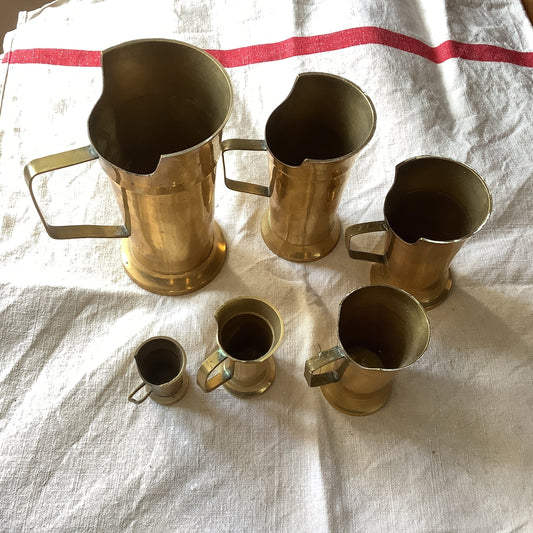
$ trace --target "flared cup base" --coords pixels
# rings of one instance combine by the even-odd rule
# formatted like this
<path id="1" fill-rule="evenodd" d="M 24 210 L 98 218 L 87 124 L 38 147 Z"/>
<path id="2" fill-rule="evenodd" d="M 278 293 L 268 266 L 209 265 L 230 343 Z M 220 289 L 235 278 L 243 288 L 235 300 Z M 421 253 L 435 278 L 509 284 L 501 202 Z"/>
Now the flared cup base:
<path id="1" fill-rule="evenodd" d="M 222 231 L 215 221 L 214 226 L 214 244 L 208 257 L 199 265 L 190 271 L 173 274 L 166 274 L 151 270 L 137 260 L 131 250 L 131 243 L 129 239 L 123 239 L 121 248 L 122 262 L 127 274 L 137 285 L 151 292 L 162 295 L 181 295 L 198 290 L 212 281 L 221 269 L 224 263 L 226 254 L 226 242 Z"/>
<path id="2" fill-rule="evenodd" d="M 222 386 L 230 393 L 238 397 L 251 397 L 263 394 L 272 384 L 275 378 L 275 361 L 270 357 L 264 364 L 268 364 L 263 378 L 258 382 L 249 385 L 242 382 L 238 382 L 231 379 Z"/>
<path id="3" fill-rule="evenodd" d="M 372 414 L 382 408 L 387 402 L 390 397 L 392 390 L 392 383 L 390 383 L 383 388 L 371 394 L 356 394 L 337 384 L 331 384 L 320 387 L 323 395 L 331 406 L 344 413 L 353 416 L 364 416 Z"/>
<path id="4" fill-rule="evenodd" d="M 376 263 L 372 265 L 370 272 L 370 282 L 374 285 L 389 285 L 398 287 L 408 292 L 417 299 L 426 310 L 434 308 L 443 302 L 448 296 L 452 289 L 453 283 L 452 273 L 448 269 L 447 278 L 443 287 L 432 291 L 418 291 L 412 287 L 398 283 L 387 274 L 385 265 Z"/>
<path id="5" fill-rule="evenodd" d="M 184 396 L 187 391 L 189 383 L 189 379 L 187 373 L 184 373 L 183 380 L 181 385 L 179 389 L 175 394 L 167 396 L 162 396 L 158 395 L 153 392 L 150 394 L 149 398 L 155 402 L 162 405 L 169 405 L 178 402 Z"/>
<path id="6" fill-rule="evenodd" d="M 261 225 L 261 233 L 264 241 L 270 250 L 280 257 L 293 262 L 310 262 L 318 260 L 327 255 L 335 248 L 340 236 L 341 229 L 339 220 L 336 218 L 334 226 L 332 230 L 325 239 L 315 243 L 306 245 L 296 244 L 291 243 L 279 237 L 272 229 L 269 222 L 269 212 L 267 211 L 263 217 Z"/>

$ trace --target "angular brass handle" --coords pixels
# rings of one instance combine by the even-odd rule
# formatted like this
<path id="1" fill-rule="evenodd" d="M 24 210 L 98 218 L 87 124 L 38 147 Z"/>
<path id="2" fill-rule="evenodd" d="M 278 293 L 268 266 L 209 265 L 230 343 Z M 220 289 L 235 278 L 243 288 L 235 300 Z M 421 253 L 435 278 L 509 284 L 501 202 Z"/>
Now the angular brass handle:
<path id="1" fill-rule="evenodd" d="M 385 221 L 375 221 L 372 222 L 356 224 L 348 227 L 345 231 L 345 245 L 348 251 L 350 258 L 359 260 L 363 260 L 376 263 L 385 263 L 385 256 L 383 255 L 351 249 L 351 241 L 352 237 L 363 234 L 381 231 L 388 231 L 388 227 Z"/>
<path id="2" fill-rule="evenodd" d="M 222 152 L 222 158 L 225 184 L 230 189 L 235 191 L 249 193 L 269 197 L 272 195 L 272 183 L 268 186 L 259 185 L 227 178 L 226 168 L 224 154 L 226 151 L 235 150 L 267 151 L 267 146 L 265 140 L 239 139 L 228 139 L 221 142 Z"/>
<path id="3" fill-rule="evenodd" d="M 348 363 L 341 349 L 337 346 L 324 352 L 320 351 L 318 355 L 306 361 L 305 366 L 304 375 L 307 382 L 310 387 L 324 386 L 339 381 L 347 367 Z M 327 372 L 319 372 L 323 367 L 341 360 L 344 360 L 335 369 Z"/>
<path id="4" fill-rule="evenodd" d="M 24 173 L 26 182 L 29 188 L 31 197 L 44 226 L 50 237 L 57 239 L 86 238 L 122 238 L 130 236 L 128 215 L 128 211 L 123 192 L 123 198 L 126 216 L 126 225 L 118 226 L 96 225 L 79 225 L 57 226 L 48 224 L 36 200 L 33 190 L 33 182 L 34 178 L 41 174 L 83 163 L 98 159 L 99 156 L 91 145 L 40 158 L 33 160 L 24 167 Z"/>
<path id="5" fill-rule="evenodd" d="M 140 400 L 135 399 L 134 397 L 137 392 L 144 386 L 144 382 L 143 381 L 128 397 L 128 401 L 129 401 L 137 405 L 138 405 L 142 403 L 151 395 L 152 391 L 153 390 L 149 390 Z"/>
<path id="6" fill-rule="evenodd" d="M 232 378 L 234 366 L 233 361 L 229 359 L 218 350 L 205 359 L 197 373 L 197 383 L 203 391 L 208 393 L 217 388 L 227 381 Z M 227 360 L 230 364 L 228 369 L 225 364 L 224 364 Z"/>

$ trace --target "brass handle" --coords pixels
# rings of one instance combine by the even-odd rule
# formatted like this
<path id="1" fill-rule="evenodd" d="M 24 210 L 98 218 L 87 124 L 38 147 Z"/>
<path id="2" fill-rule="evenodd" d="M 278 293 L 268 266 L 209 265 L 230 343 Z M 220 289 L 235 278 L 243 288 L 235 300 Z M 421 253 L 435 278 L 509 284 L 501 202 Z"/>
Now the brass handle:
<path id="1" fill-rule="evenodd" d="M 351 249 L 351 241 L 352 237 L 363 234 L 381 231 L 387 231 L 388 227 L 385 221 L 377 221 L 373 222 L 363 223 L 352 225 L 345 230 L 345 245 L 348 251 L 350 258 L 360 260 L 368 261 L 376 263 L 385 263 L 385 256 L 383 255 Z"/>
<path id="2" fill-rule="evenodd" d="M 348 365 L 347 361 L 342 350 L 337 346 L 324 352 L 320 351 L 318 355 L 306 361 L 304 375 L 309 386 L 314 387 L 327 385 L 339 381 Z M 342 362 L 336 369 L 326 372 L 319 372 L 323 367 L 341 360 L 342 358 Z"/>
<path id="3" fill-rule="evenodd" d="M 129 221 L 128 219 L 126 225 L 118 226 L 96 225 L 77 225 L 59 226 L 51 225 L 47 223 L 36 200 L 32 186 L 34 178 L 41 174 L 61 169 L 82 163 L 86 163 L 99 157 L 97 153 L 91 145 L 59 153 L 47 156 L 33 160 L 25 166 L 24 171 L 25 179 L 30 191 L 31 197 L 44 226 L 50 237 L 57 239 L 84 238 L 122 238 L 131 236 L 128 227 Z M 123 192 L 123 200 L 126 208 L 125 198 Z M 128 212 L 125 208 L 126 217 Z"/>
<path id="4" fill-rule="evenodd" d="M 269 197 L 272 195 L 272 183 L 268 186 L 259 185 L 227 178 L 224 154 L 226 151 L 235 150 L 267 151 L 267 146 L 265 140 L 239 139 L 228 139 L 221 142 L 222 152 L 222 159 L 225 183 L 228 188 L 235 191 L 249 193 Z"/>
<path id="5" fill-rule="evenodd" d="M 139 400 L 135 399 L 134 396 L 144 385 L 143 381 L 128 397 L 128 401 L 129 401 L 137 405 L 141 404 L 142 403 L 149 397 L 153 390 L 149 390 L 147 394 Z"/>
<path id="6" fill-rule="evenodd" d="M 197 383 L 204 392 L 210 392 L 229 380 L 233 375 L 234 363 L 218 350 L 217 350 L 206 359 L 205 359 L 197 373 Z M 230 363 L 229 368 L 223 364 L 227 361 Z"/>

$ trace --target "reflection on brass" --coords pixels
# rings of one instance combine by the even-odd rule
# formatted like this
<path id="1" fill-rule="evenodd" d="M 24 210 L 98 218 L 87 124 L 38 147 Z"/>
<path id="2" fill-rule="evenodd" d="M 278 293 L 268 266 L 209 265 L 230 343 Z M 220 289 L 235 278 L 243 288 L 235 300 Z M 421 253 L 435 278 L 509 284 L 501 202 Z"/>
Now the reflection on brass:
<path id="1" fill-rule="evenodd" d="M 136 350 L 135 359 L 139 373 L 143 382 L 127 397 L 129 401 L 136 404 L 142 403 L 149 397 L 157 403 L 166 405 L 177 402 L 185 395 L 188 385 L 188 377 L 186 371 L 186 355 L 180 344 L 168 337 L 154 337 L 147 340 Z M 136 400 L 135 396 L 144 386 L 145 392 L 142 398 Z"/>
<path id="2" fill-rule="evenodd" d="M 284 331 L 283 321 L 277 310 L 264 300 L 248 297 L 240 297 L 228 301 L 216 311 L 215 316 L 218 325 L 217 336 L 218 349 L 203 361 L 197 375 L 197 382 L 204 392 L 209 392 L 222 385 L 232 394 L 241 397 L 249 397 L 261 394 L 269 388 L 275 377 L 275 365 L 273 355 L 281 343 Z"/>
<path id="3" fill-rule="evenodd" d="M 403 290 L 386 286 L 368 286 L 356 290 L 347 295 L 340 304 L 338 327 L 338 345 L 308 360 L 305 365 L 305 377 L 310 387 L 320 386 L 324 396 L 332 406 L 349 415 L 368 415 L 382 408 L 390 397 L 395 374 L 418 360 L 426 349 L 430 338 L 429 322 L 423 308 L 417 300 Z"/>
<path id="4" fill-rule="evenodd" d="M 313 261 L 325 256 L 335 247 L 340 235 L 340 224 L 336 214 L 344 185 L 356 156 L 370 140 L 374 132 L 376 117 L 372 102 L 362 90 L 350 81 L 330 74 L 316 73 L 304 73 L 299 75 L 289 96 L 270 116 L 266 124 L 265 141 L 224 140 L 222 147 L 223 152 L 230 150 L 264 150 L 268 151 L 270 186 L 262 186 L 225 178 L 226 185 L 231 189 L 270 197 L 268 209 L 262 221 L 261 230 L 264 241 L 275 254 L 287 260 L 301 262 Z"/>
<path id="5" fill-rule="evenodd" d="M 437 306 L 446 298 L 451 289 L 452 283 L 449 266 L 453 258 L 467 239 L 479 230 L 489 217 L 492 207 L 492 199 L 485 182 L 474 170 L 463 164 L 446 158 L 422 156 L 405 161 L 397 166 L 395 180 L 385 199 L 383 221 L 358 224 L 346 228 L 345 243 L 351 258 L 374 262 L 370 275 L 371 283 L 392 285 L 404 289 L 413 295 L 428 309 Z M 351 247 L 352 237 L 365 233 L 385 231 L 385 251 L 383 255 L 356 250 Z"/>
<path id="6" fill-rule="evenodd" d="M 221 152 L 221 134 L 232 109 L 232 90 L 229 78 L 222 66 L 206 52 L 185 43 L 156 39 L 131 41 L 102 52 L 103 93 L 91 112 L 88 123 L 90 146 L 34 160 L 25 167 L 25 176 L 35 205 L 47 231 L 54 238 L 105 237 L 129 237 L 122 242 L 122 260 L 127 273 L 139 286 L 156 293 L 170 295 L 181 294 L 199 289 L 213 279 L 225 262 L 226 244 L 220 229 L 214 221 L 214 189 L 216 164 Z M 109 177 L 124 218 L 124 226 L 53 226 L 46 222 L 33 194 L 32 181 L 38 174 L 88 161 L 97 158 Z"/>

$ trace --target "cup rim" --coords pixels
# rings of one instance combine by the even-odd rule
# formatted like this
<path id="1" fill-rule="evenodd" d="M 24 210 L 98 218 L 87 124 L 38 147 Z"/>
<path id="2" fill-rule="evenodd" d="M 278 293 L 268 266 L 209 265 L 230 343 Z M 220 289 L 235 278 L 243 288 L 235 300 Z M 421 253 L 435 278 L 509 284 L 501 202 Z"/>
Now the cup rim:
<path id="1" fill-rule="evenodd" d="M 126 41 L 107 48 L 101 52 L 102 92 L 93 106 L 89 114 L 87 121 L 87 128 L 89 139 L 93 148 L 100 158 L 108 164 L 132 176 L 138 176 L 143 177 L 152 176 L 158 172 L 162 163 L 166 159 L 195 151 L 221 134 L 229 119 L 233 110 L 234 100 L 233 87 L 228 72 L 220 62 L 212 55 L 205 50 L 189 43 L 177 40 L 161 38 L 146 38 Z M 103 97 L 105 92 L 105 76 L 104 55 L 112 51 L 127 46 L 145 43 L 155 43 L 153 42 L 165 43 L 177 45 L 193 50 L 206 57 L 216 65 L 225 79 L 227 83 L 229 94 L 228 106 L 225 117 L 214 132 L 197 144 L 175 152 L 161 154 L 158 162 L 154 170 L 148 174 L 129 171 L 114 163 L 102 155 L 96 147 L 91 135 L 90 120 L 96 107 Z"/>
<path id="2" fill-rule="evenodd" d="M 258 297 L 248 296 L 240 296 L 228 300 L 218 307 L 214 314 L 217 324 L 216 342 L 218 346 L 217 350 L 227 358 L 235 362 L 245 364 L 253 364 L 260 363 L 272 356 L 274 352 L 278 349 L 282 342 L 284 337 L 284 322 L 277 308 L 264 299 Z M 269 308 L 275 315 L 279 322 L 279 332 L 277 340 L 273 330 L 273 340 L 272 344 L 266 353 L 256 359 L 248 360 L 239 359 L 229 353 L 224 349 L 220 340 L 220 333 L 222 328 L 220 327 L 219 318 L 220 313 L 231 305 L 243 301 L 251 301 L 262 304 Z M 270 323 L 265 317 L 258 313 L 253 311 L 242 311 L 232 316 L 238 316 L 242 314 L 252 314 L 258 316 L 264 320 L 272 327 Z"/>
<path id="3" fill-rule="evenodd" d="M 429 345 L 431 337 L 431 326 L 426 311 L 421 303 L 410 293 L 400 288 L 390 285 L 383 284 L 379 285 L 367 285 L 361 286 L 351 291 L 345 295 L 339 304 L 339 310 L 337 322 L 337 334 L 338 346 L 342 349 L 345 359 L 350 363 L 354 364 L 361 369 L 373 372 L 395 372 L 409 367 L 418 361 L 426 351 Z M 372 367 L 367 367 L 359 363 L 349 355 L 342 342 L 340 336 L 340 317 L 342 306 L 347 298 L 357 292 L 365 290 L 385 289 L 395 292 L 401 293 L 411 301 L 422 313 L 427 330 L 426 341 L 418 356 L 414 360 L 407 364 L 394 368 Z"/>
<path id="4" fill-rule="evenodd" d="M 395 170 L 394 180 L 392 185 L 387 192 L 383 205 L 383 213 L 385 222 L 388 229 L 400 240 L 407 245 L 414 245 L 421 241 L 433 244 L 447 244 L 464 242 L 480 230 L 487 222 L 492 212 L 493 206 L 493 199 L 489 188 L 486 182 L 476 170 L 466 164 L 451 158 L 427 154 L 425 155 L 420 155 L 409 158 L 397 164 Z M 387 201 L 393 193 L 396 183 L 397 185 L 398 172 L 400 168 L 415 161 L 424 159 L 431 159 L 450 162 L 462 167 L 477 178 L 484 189 L 486 193 L 488 201 L 487 213 L 481 223 L 473 230 L 462 236 L 455 239 L 445 240 L 440 240 L 423 237 L 419 237 L 415 242 L 409 242 L 400 236 L 391 225 L 385 212 L 385 208 Z"/>
<path id="5" fill-rule="evenodd" d="M 341 76 L 330 73 L 311 71 L 298 73 L 291 89 L 289 93 L 286 97 L 270 114 L 266 123 L 264 137 L 268 152 L 276 162 L 288 168 L 296 169 L 308 164 L 326 164 L 337 163 L 347 159 L 359 153 L 372 139 L 376 129 L 377 114 L 373 102 L 366 92 L 353 82 Z M 281 161 L 273 152 L 269 144 L 268 139 L 266 134 L 268 125 L 274 112 L 288 101 L 292 96 L 299 81 L 303 78 L 317 76 L 332 78 L 343 82 L 351 86 L 362 96 L 368 105 L 372 119 L 372 125 L 363 141 L 358 146 L 348 153 L 333 158 L 323 159 L 306 158 L 298 165 L 294 165 Z"/>
<path id="6" fill-rule="evenodd" d="M 147 339 L 140 344 L 135 351 L 134 358 L 140 378 L 146 384 L 154 388 L 158 388 L 174 384 L 184 377 L 185 370 L 186 372 L 187 360 L 186 353 L 181 344 L 171 337 L 165 336 L 154 336 Z M 181 363 L 179 371 L 172 379 L 159 384 L 153 383 L 144 377 L 139 367 L 137 358 L 141 351 L 147 344 L 159 340 L 168 341 L 173 345 L 180 354 L 181 359 Z"/>

